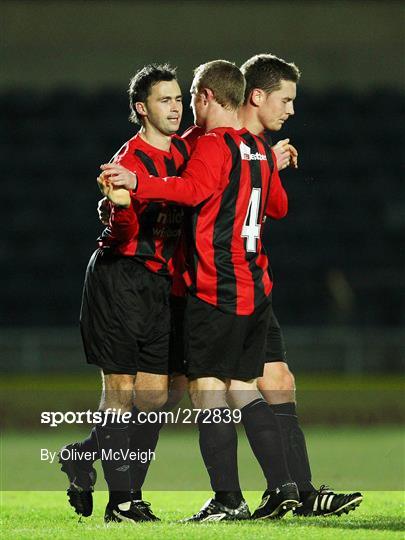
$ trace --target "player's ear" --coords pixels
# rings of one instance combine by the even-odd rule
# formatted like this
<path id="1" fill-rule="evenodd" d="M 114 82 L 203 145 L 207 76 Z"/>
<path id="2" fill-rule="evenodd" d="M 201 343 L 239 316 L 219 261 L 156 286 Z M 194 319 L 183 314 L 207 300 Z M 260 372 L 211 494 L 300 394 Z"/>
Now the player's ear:
<path id="1" fill-rule="evenodd" d="M 249 98 L 251 104 L 258 107 L 259 106 L 264 102 L 265 97 L 265 93 L 262 89 L 254 88 L 251 92 Z"/>
<path id="2" fill-rule="evenodd" d="M 144 102 L 136 102 L 135 104 L 135 108 L 137 112 L 140 116 L 147 116 L 147 112 L 146 107 Z"/>
<path id="3" fill-rule="evenodd" d="M 203 88 L 201 91 L 202 97 L 203 95 L 204 104 L 205 104 L 214 99 L 215 99 L 214 93 L 213 93 L 211 89 L 207 88 Z"/>

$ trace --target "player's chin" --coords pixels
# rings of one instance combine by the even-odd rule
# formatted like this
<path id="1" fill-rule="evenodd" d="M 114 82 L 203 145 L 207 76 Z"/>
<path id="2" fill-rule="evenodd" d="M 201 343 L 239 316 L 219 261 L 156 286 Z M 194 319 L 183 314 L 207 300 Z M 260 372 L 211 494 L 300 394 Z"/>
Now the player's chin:
<path id="1" fill-rule="evenodd" d="M 169 135 L 173 134 L 177 132 L 180 126 L 180 121 L 175 121 L 177 122 L 170 122 L 168 126 L 167 127 L 167 131 Z"/>
<path id="2" fill-rule="evenodd" d="M 282 128 L 284 124 L 284 122 L 280 120 L 280 121 L 274 123 L 272 126 L 271 126 L 267 128 L 271 131 L 280 131 Z"/>
<path id="3" fill-rule="evenodd" d="M 163 132 L 166 136 L 170 136 L 174 134 L 178 131 L 179 127 L 180 126 L 174 127 L 175 126 L 171 127 L 167 127 Z"/>

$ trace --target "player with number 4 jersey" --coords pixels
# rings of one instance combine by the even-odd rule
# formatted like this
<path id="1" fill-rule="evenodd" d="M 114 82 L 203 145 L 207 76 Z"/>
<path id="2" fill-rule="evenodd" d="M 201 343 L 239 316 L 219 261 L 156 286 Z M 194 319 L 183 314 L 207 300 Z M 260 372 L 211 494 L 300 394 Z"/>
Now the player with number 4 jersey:
<path id="1" fill-rule="evenodd" d="M 275 415 L 256 389 L 256 380 L 263 372 L 265 344 L 271 306 L 270 299 L 272 283 L 267 270 L 268 262 L 261 243 L 260 231 L 265 215 L 281 218 L 287 213 L 287 198 L 280 182 L 271 151 L 264 141 L 242 128 L 238 115 L 245 89 L 245 81 L 241 72 L 235 65 L 221 59 L 203 64 L 196 69 L 191 90 L 193 111 L 196 124 L 207 133 L 199 138 L 185 171 L 181 176 L 157 178 L 136 170 L 136 175 L 118 165 L 102 165 L 106 181 L 117 187 L 125 187 L 138 200 L 166 201 L 192 207 L 188 244 L 191 248 L 191 256 L 185 276 L 191 293 L 187 303 L 185 336 L 190 395 L 194 407 L 204 409 L 204 413 L 216 414 L 217 422 L 208 422 L 205 414 L 198 419 L 200 448 L 215 495 L 200 511 L 185 520 L 190 522 L 248 519 L 250 513 L 240 489 L 237 464 L 237 435 L 235 427 L 229 420 L 229 405 L 241 410 L 241 418 L 251 447 L 266 477 L 268 491 L 277 495 L 272 501 L 272 507 L 263 517 L 280 517 L 300 503 L 297 488 L 291 480 L 283 450 L 281 435 Z"/>
<path id="2" fill-rule="evenodd" d="M 267 270 L 268 261 L 263 249 L 260 234 L 261 225 L 266 215 L 279 219 L 287 214 L 287 196 L 281 184 L 277 169 L 274 165 L 271 150 L 260 138 L 252 135 L 245 129 L 221 128 L 212 130 L 197 141 L 195 150 L 182 177 L 153 177 L 138 171 L 137 199 L 164 200 L 194 207 L 192 215 L 192 238 L 194 253 L 185 277 L 192 294 L 225 312 L 240 315 L 250 315 L 269 295 L 273 286 Z"/>

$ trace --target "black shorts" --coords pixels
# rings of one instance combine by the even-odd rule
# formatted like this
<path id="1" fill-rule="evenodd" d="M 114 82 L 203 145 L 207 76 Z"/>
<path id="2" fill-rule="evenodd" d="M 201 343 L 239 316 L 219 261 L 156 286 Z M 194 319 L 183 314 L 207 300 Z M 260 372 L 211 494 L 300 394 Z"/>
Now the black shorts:
<path id="1" fill-rule="evenodd" d="M 169 358 L 169 374 L 185 374 L 185 355 L 184 328 L 185 312 L 187 301 L 187 297 L 181 297 L 170 294 L 171 329 L 170 335 Z"/>
<path id="2" fill-rule="evenodd" d="M 272 306 L 271 306 L 269 319 L 269 323 L 267 336 L 266 341 L 266 352 L 265 361 L 266 363 L 275 362 L 287 362 L 286 347 L 283 333 L 280 327 L 280 325 L 274 313 Z"/>
<path id="3" fill-rule="evenodd" d="M 168 374 L 168 361 L 170 322 L 169 298 L 170 284 L 169 278 L 151 272 L 133 258 L 114 255 L 105 250 L 98 249 L 92 256 L 87 267 L 80 318 L 81 331 L 87 362 L 98 366 L 110 373 L 135 374 L 139 371 L 158 374 Z"/>
<path id="4" fill-rule="evenodd" d="M 213 306 L 193 296 L 189 296 L 186 311 L 185 333 L 187 374 L 190 379 L 205 377 L 214 377 L 224 379 L 233 379 L 247 381 L 262 376 L 265 358 L 265 343 L 269 318 L 270 303 L 265 302 L 251 315 L 243 316 L 225 313 Z"/>

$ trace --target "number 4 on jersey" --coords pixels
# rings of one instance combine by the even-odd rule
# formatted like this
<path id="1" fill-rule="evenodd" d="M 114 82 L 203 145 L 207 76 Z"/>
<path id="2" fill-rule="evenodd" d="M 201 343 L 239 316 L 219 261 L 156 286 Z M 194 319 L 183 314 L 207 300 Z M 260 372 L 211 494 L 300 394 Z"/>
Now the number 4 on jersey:
<path id="1" fill-rule="evenodd" d="M 246 239 L 246 252 L 257 252 L 257 240 L 260 236 L 261 223 L 258 222 L 259 214 L 260 210 L 261 188 L 253 188 L 251 194 L 247 211 L 242 230 L 241 237 Z"/>

